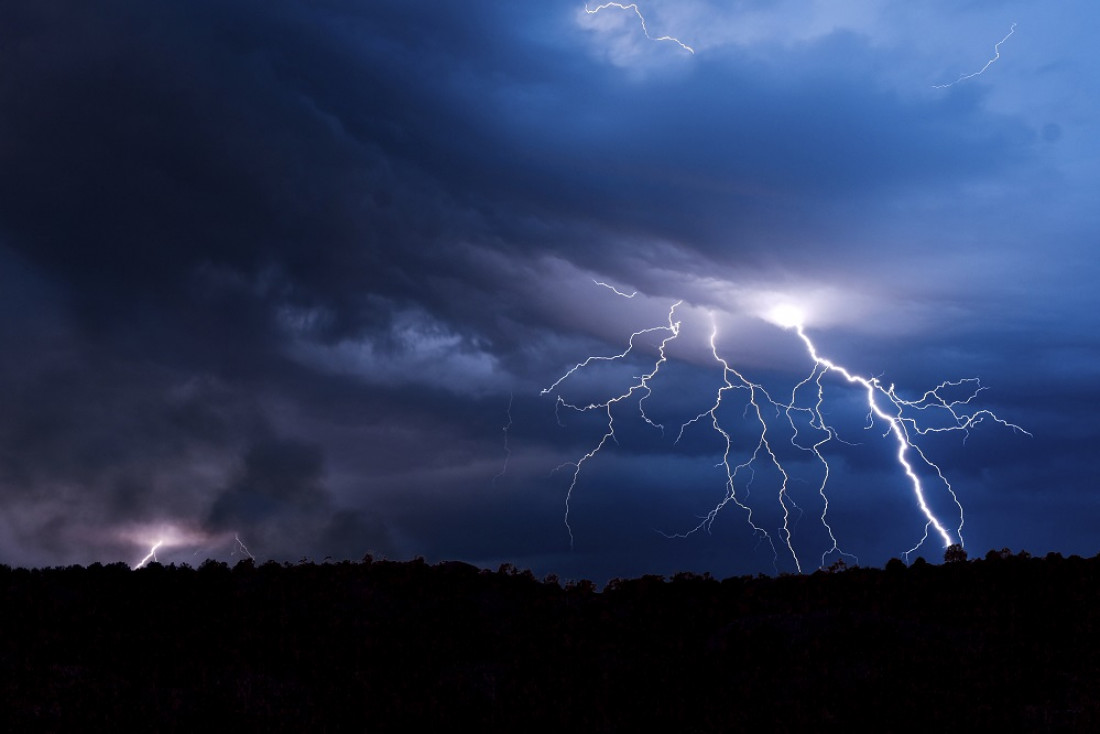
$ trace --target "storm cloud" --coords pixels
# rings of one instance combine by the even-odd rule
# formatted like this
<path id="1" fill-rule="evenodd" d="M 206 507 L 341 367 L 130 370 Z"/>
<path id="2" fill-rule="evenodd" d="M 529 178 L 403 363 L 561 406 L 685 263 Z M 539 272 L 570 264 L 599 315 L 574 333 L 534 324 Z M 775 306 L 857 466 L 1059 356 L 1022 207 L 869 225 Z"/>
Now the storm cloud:
<path id="1" fill-rule="evenodd" d="M 705 396 L 719 378 L 708 359 L 706 314 L 728 324 L 740 356 L 764 381 L 799 372 L 788 335 L 758 320 L 768 302 L 793 298 L 811 311 L 807 325 L 830 356 L 917 394 L 949 378 L 981 376 L 983 405 L 1029 429 L 1031 439 L 987 426 L 937 448 L 958 485 L 973 546 L 1095 553 L 1088 522 L 1099 510 L 1090 485 L 1097 364 L 1096 72 L 1079 19 L 1096 13 L 1082 2 L 1047 10 L 1026 2 L 986 5 L 863 3 L 852 13 L 821 3 L 769 5 L 656 2 L 642 7 L 652 28 L 680 37 L 697 51 L 646 39 L 631 13 L 588 15 L 580 3 L 379 4 L 358 2 L 47 2 L 0 9 L 0 507 L 0 561 L 30 565 L 140 558 L 168 527 L 182 539 L 165 559 L 237 554 L 236 535 L 260 558 L 426 556 L 598 577 L 694 569 L 725 573 L 774 568 L 733 512 L 711 534 L 670 541 L 660 534 L 690 528 L 722 494 L 712 435 L 675 447 L 642 430 L 596 462 L 575 496 L 576 543 L 572 551 L 561 520 L 569 473 L 554 469 L 590 450 L 600 424 L 561 425 L 542 389 L 587 355 L 621 353 L 631 332 L 663 324 L 670 304 L 685 298 L 685 345 L 676 355 L 676 394 Z M 908 549 L 894 524 L 909 498 L 893 494 L 882 457 L 843 452 L 836 475 L 837 523 L 871 563 Z M 934 87 L 981 67 L 1012 22 L 1018 26 L 986 73 L 944 89 Z M 686 421 L 693 408 L 668 402 L 668 415 Z M 640 295 L 623 300 L 594 279 Z"/>

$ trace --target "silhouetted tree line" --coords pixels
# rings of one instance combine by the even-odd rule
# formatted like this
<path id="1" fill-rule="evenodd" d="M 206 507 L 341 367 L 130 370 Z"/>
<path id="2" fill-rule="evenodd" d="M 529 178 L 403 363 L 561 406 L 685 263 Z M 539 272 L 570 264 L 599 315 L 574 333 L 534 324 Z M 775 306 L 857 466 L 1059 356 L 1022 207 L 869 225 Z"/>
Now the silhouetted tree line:
<path id="1" fill-rule="evenodd" d="M 1033 557 L 1004 550 L 970 561 L 960 549 L 949 549 L 943 565 L 893 560 L 883 569 L 838 566 L 805 576 L 715 578 L 691 573 L 613 580 L 600 592 L 589 580 L 562 584 L 507 565 L 492 573 L 466 564 L 376 561 L 290 564 L 207 561 L 197 568 L 153 563 L 135 571 L 122 564 L 28 570 L 0 566 L 0 720 L 6 730 L 105 730 L 194 731 L 211 723 L 237 730 L 380 731 L 476 727 L 480 731 L 821 731 L 853 726 L 879 732 L 920 730 L 1096 731 L 1100 721 L 1100 558 Z"/>

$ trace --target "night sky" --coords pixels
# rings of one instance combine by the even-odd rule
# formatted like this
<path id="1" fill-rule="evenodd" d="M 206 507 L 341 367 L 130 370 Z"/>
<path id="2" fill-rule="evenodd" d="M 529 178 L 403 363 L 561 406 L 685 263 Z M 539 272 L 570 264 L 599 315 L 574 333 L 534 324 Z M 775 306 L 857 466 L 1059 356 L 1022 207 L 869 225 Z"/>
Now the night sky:
<path id="1" fill-rule="evenodd" d="M 985 388 L 960 410 L 988 410 L 1031 434 L 986 419 L 969 430 L 918 437 L 966 508 L 962 535 L 971 554 L 1001 547 L 1092 556 L 1100 551 L 1098 473 L 1100 209 L 1100 69 L 1093 50 L 1100 12 L 1086 0 L 969 2 L 881 0 L 652 0 L 635 11 L 611 7 L 590 15 L 581 2 L 478 2 L 39 0 L 0 4 L 0 563 L 17 566 L 140 560 L 158 540 L 161 563 L 243 558 L 242 542 L 259 561 L 426 557 L 595 579 L 687 570 L 718 575 L 795 570 L 781 533 L 780 473 L 764 459 L 738 474 L 734 490 L 754 516 L 727 502 L 708 527 L 681 539 L 726 497 L 722 436 L 704 418 L 678 436 L 680 425 L 711 408 L 724 376 L 707 339 L 730 365 L 781 403 L 814 366 L 796 333 L 763 318 L 779 306 L 797 307 L 820 354 L 913 400 L 944 381 L 978 377 Z M 869 423 L 864 392 L 834 374 L 823 377 L 823 413 L 837 431 L 829 445 L 828 519 L 841 549 L 877 566 L 918 544 L 926 525 L 882 420 Z M 767 424 L 789 475 L 789 527 L 804 572 L 831 563 L 815 457 L 792 445 L 773 409 Z M 556 406 L 556 396 L 581 406 L 615 398 L 655 366 L 673 302 L 679 331 L 642 407 L 637 391 L 612 406 L 617 438 L 584 463 L 564 514 L 575 462 L 596 447 L 607 429 L 607 413 Z M 717 414 L 733 441 L 732 465 L 749 459 L 760 438 L 741 388 Z M 926 467 L 929 501 L 954 533 L 960 515 Z M 625 359 L 598 360 L 541 394 L 585 357 L 622 354 L 637 333 Z M 940 560 L 944 543 L 932 536 L 916 554 Z"/>

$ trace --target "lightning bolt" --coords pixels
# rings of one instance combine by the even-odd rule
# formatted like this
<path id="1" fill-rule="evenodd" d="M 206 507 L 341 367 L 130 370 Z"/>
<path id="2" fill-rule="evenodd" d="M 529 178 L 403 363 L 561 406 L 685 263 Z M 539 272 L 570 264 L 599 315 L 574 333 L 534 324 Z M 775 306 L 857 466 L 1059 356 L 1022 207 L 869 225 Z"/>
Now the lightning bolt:
<path id="1" fill-rule="evenodd" d="M 132 567 L 135 569 L 143 567 L 151 561 L 158 561 L 157 552 L 168 548 L 195 547 L 195 555 L 214 544 L 224 549 L 226 543 L 233 543 L 231 555 L 240 554 L 254 560 L 256 559 L 237 533 L 224 533 L 212 534 L 193 527 L 182 526 L 171 522 L 167 523 L 160 522 L 137 528 L 123 529 L 119 531 L 119 536 L 129 542 L 134 542 L 144 545 L 151 543 L 148 552 Z"/>
<path id="2" fill-rule="evenodd" d="M 950 87 L 965 80 L 981 75 L 994 63 L 1000 58 L 1000 46 L 1007 41 L 1009 37 L 1013 35 L 1016 27 L 1015 21 L 1011 26 L 1009 31 L 994 47 L 994 56 L 986 62 L 986 64 L 979 70 L 972 73 L 959 76 L 959 78 L 952 82 L 940 85 L 933 85 L 933 88 L 940 89 Z"/>
<path id="3" fill-rule="evenodd" d="M 238 549 L 242 554 L 247 556 L 251 561 L 256 559 L 247 547 L 239 537 L 239 534 L 234 534 L 234 539 Z"/>
<path id="4" fill-rule="evenodd" d="M 612 291 L 615 294 L 627 299 L 632 299 L 639 293 L 636 290 L 629 294 L 628 294 L 605 282 L 593 280 L 594 284 Z"/>
<path id="5" fill-rule="evenodd" d="M 680 442 L 689 426 L 708 418 L 712 428 L 724 441 L 724 449 L 720 465 L 724 470 L 726 478 L 726 496 L 693 528 L 685 533 L 664 534 L 668 537 L 687 537 L 702 529 L 709 531 L 719 513 L 731 502 L 746 512 L 746 521 L 755 533 L 772 547 L 774 567 L 778 556 L 772 537 L 765 529 L 754 522 L 752 509 L 737 497 L 736 486 L 738 476 L 743 472 L 754 474 L 753 466 L 763 453 L 781 475 L 778 497 L 783 513 L 782 535 L 798 570 L 802 571 L 801 563 L 793 547 L 793 539 L 790 523 L 791 509 L 799 509 L 787 493 L 790 477 L 775 453 L 768 437 L 768 427 L 763 402 L 776 409 L 780 404 L 773 400 L 764 387 L 747 379 L 743 374 L 734 368 L 719 354 L 716 342 L 718 334 L 717 324 L 713 323 L 709 342 L 713 358 L 722 369 L 723 382 L 711 407 L 681 425 L 676 443 Z M 749 460 L 732 467 L 730 457 L 733 450 L 733 438 L 719 420 L 718 412 L 727 393 L 733 390 L 744 390 L 748 392 L 745 415 L 753 415 L 760 430 L 759 439 Z"/>
<path id="6" fill-rule="evenodd" d="M 560 394 L 556 394 L 555 411 L 564 408 L 583 413 L 591 411 L 605 411 L 607 416 L 606 430 L 595 446 L 578 460 L 560 465 L 556 470 L 568 466 L 573 466 L 571 481 L 566 494 L 564 520 L 569 536 L 571 549 L 574 544 L 574 535 L 569 520 L 572 495 L 584 464 L 596 456 L 609 441 L 617 441 L 614 424 L 615 420 L 614 409 L 638 393 L 638 411 L 642 419 L 651 426 L 663 432 L 663 426 L 651 420 L 644 410 L 644 400 L 653 391 L 648 384 L 658 373 L 662 365 L 667 361 L 666 352 L 667 344 L 679 335 L 681 323 L 675 320 L 676 309 L 682 302 L 678 301 L 670 307 L 667 318 L 667 325 L 651 327 L 634 332 L 629 338 L 627 348 L 619 354 L 610 356 L 591 356 L 577 364 L 539 394 L 546 395 L 553 392 L 572 375 L 596 362 L 612 362 L 623 360 L 635 350 L 636 340 L 645 335 L 662 332 L 667 334 L 660 342 L 657 349 L 658 357 L 650 371 L 640 376 L 622 393 L 603 402 L 580 405 L 566 401 Z"/>
<path id="7" fill-rule="evenodd" d="M 905 553 L 907 557 L 922 546 L 932 529 L 937 533 L 946 547 L 955 543 L 964 544 L 962 530 L 965 520 L 963 507 L 953 487 L 937 464 L 931 461 L 912 436 L 933 433 L 959 431 L 965 433 L 987 419 L 1030 436 L 1028 432 L 1019 426 L 1001 419 L 986 409 L 966 412 L 972 400 L 984 389 L 977 378 L 943 382 L 935 388 L 925 392 L 918 400 L 906 400 L 897 395 L 893 383 L 886 387 L 876 378 L 868 378 L 854 374 L 829 359 L 822 357 L 800 323 L 792 325 L 814 362 L 814 368 L 800 386 L 811 382 L 817 386 L 818 399 L 811 410 L 812 422 L 833 435 L 834 431 L 827 427 L 821 409 L 823 391 L 822 380 L 829 371 L 836 372 L 849 383 L 858 385 L 865 389 L 869 415 L 884 422 L 897 444 L 896 461 L 903 468 L 919 507 L 926 520 L 925 534 L 917 544 Z M 959 521 L 952 535 L 928 505 L 925 488 L 914 466 L 914 462 L 918 462 L 935 473 L 958 510 Z M 922 427 L 912 413 L 935 412 L 946 418 L 946 425 Z M 948 400 L 940 395 L 947 387 L 973 387 L 966 399 Z"/>
<path id="8" fill-rule="evenodd" d="M 645 18 L 638 7 L 636 3 L 625 4 L 614 2 L 607 2 L 590 9 L 586 2 L 585 11 L 590 15 L 594 15 L 607 8 L 612 7 L 625 11 L 633 11 L 639 19 L 644 34 L 646 38 L 653 41 L 672 42 L 678 45 L 683 49 L 694 55 L 695 52 L 693 48 L 685 44 L 678 39 L 668 35 L 657 37 L 650 36 Z"/>
<path id="9" fill-rule="evenodd" d="M 135 570 L 142 567 L 151 560 L 155 562 L 157 560 L 156 555 L 156 551 L 163 545 L 164 541 L 162 540 L 157 540 L 152 546 L 148 553 L 134 566 Z"/>
<path id="10" fill-rule="evenodd" d="M 790 493 L 792 478 L 776 442 L 785 438 L 792 448 L 810 455 L 820 467 L 821 478 L 816 488 L 822 507 L 818 520 L 829 539 L 820 559 L 821 568 L 832 554 L 859 562 L 856 556 L 842 549 L 829 520 L 830 465 L 824 450 L 833 441 L 848 444 L 826 420 L 826 378 L 832 374 L 863 392 L 867 408 L 867 429 L 882 425 L 885 437 L 893 437 L 895 461 L 907 480 L 924 523 L 924 534 L 905 554 L 906 559 L 934 535 L 946 546 L 963 543 L 964 510 L 954 487 L 918 442 L 921 436 L 949 432 L 963 432 L 964 441 L 970 430 L 987 420 L 1030 436 L 1026 430 L 995 415 L 990 410 L 974 408 L 973 401 L 985 389 L 976 377 L 944 382 L 913 400 L 900 397 L 893 384 L 885 385 L 876 377 L 864 377 L 821 355 L 803 326 L 801 313 L 777 308 L 765 319 L 795 333 L 812 364 L 809 373 L 792 387 L 788 398 L 778 399 L 731 364 L 718 350 L 719 330 L 713 316 L 709 344 L 711 357 L 723 377 L 711 404 L 681 426 L 673 444 L 678 444 L 694 425 L 708 425 L 724 445 L 719 463 L 725 475 L 725 495 L 695 526 L 682 533 L 661 533 L 667 537 L 687 537 L 702 530 L 708 533 L 719 514 L 731 504 L 742 510 L 753 534 L 771 547 L 776 570 L 780 551 L 789 556 L 800 573 L 804 566 L 795 547 L 795 529 L 803 512 Z M 681 322 L 675 318 L 679 300 L 669 308 L 666 324 L 633 332 L 624 351 L 610 356 L 591 356 L 569 369 L 541 394 L 556 394 L 555 409 L 567 408 L 578 412 L 603 411 L 607 416 L 606 429 L 594 446 L 576 461 L 559 465 L 573 469 L 565 500 L 565 524 L 573 547 L 574 537 L 570 521 L 570 503 L 585 464 L 593 460 L 610 441 L 618 441 L 615 430 L 618 408 L 636 398 L 638 415 L 650 426 L 663 431 L 664 426 L 646 415 L 645 400 L 653 393 L 651 383 L 667 360 L 667 346 L 681 335 Z M 603 401 L 580 404 L 567 401 L 557 391 L 566 380 L 596 363 L 622 361 L 634 352 L 644 335 L 664 334 L 656 346 L 657 357 L 649 371 L 640 376 L 621 393 Z M 754 509 L 747 501 L 758 466 L 770 465 L 778 475 L 777 501 L 782 518 L 775 537 L 754 518 Z M 744 398 L 743 418 L 752 426 L 755 444 L 745 460 L 736 464 L 734 434 L 720 413 L 737 392 Z M 957 522 L 950 526 L 938 517 L 927 500 L 929 490 L 921 474 L 938 482 L 957 510 Z M 951 398 L 950 394 L 966 394 L 960 398 Z"/>

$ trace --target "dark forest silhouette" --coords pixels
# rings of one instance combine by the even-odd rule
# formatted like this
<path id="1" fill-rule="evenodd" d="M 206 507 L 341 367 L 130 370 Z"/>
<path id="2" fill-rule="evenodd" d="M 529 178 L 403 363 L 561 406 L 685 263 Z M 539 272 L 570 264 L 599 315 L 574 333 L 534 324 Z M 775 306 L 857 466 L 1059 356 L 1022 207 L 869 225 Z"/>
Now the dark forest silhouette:
<path id="1" fill-rule="evenodd" d="M 943 565 L 893 560 L 883 569 L 836 567 L 804 576 L 715 578 L 691 573 L 613 580 L 600 592 L 589 580 L 562 584 L 507 565 L 492 573 L 457 561 L 430 565 L 422 560 L 287 564 L 207 561 L 197 568 L 151 564 L 136 571 L 119 564 L 28 570 L 0 566 L 2 718 L 8 730 L 137 728 L 193 731 L 211 721 L 258 730 L 387 730 L 468 726 L 481 730 L 667 731 L 818 731 L 854 725 L 878 731 L 948 730 L 1097 730 L 1100 715 L 1100 558 L 1033 557 L 1004 550 L 974 561 L 952 551 Z"/>

